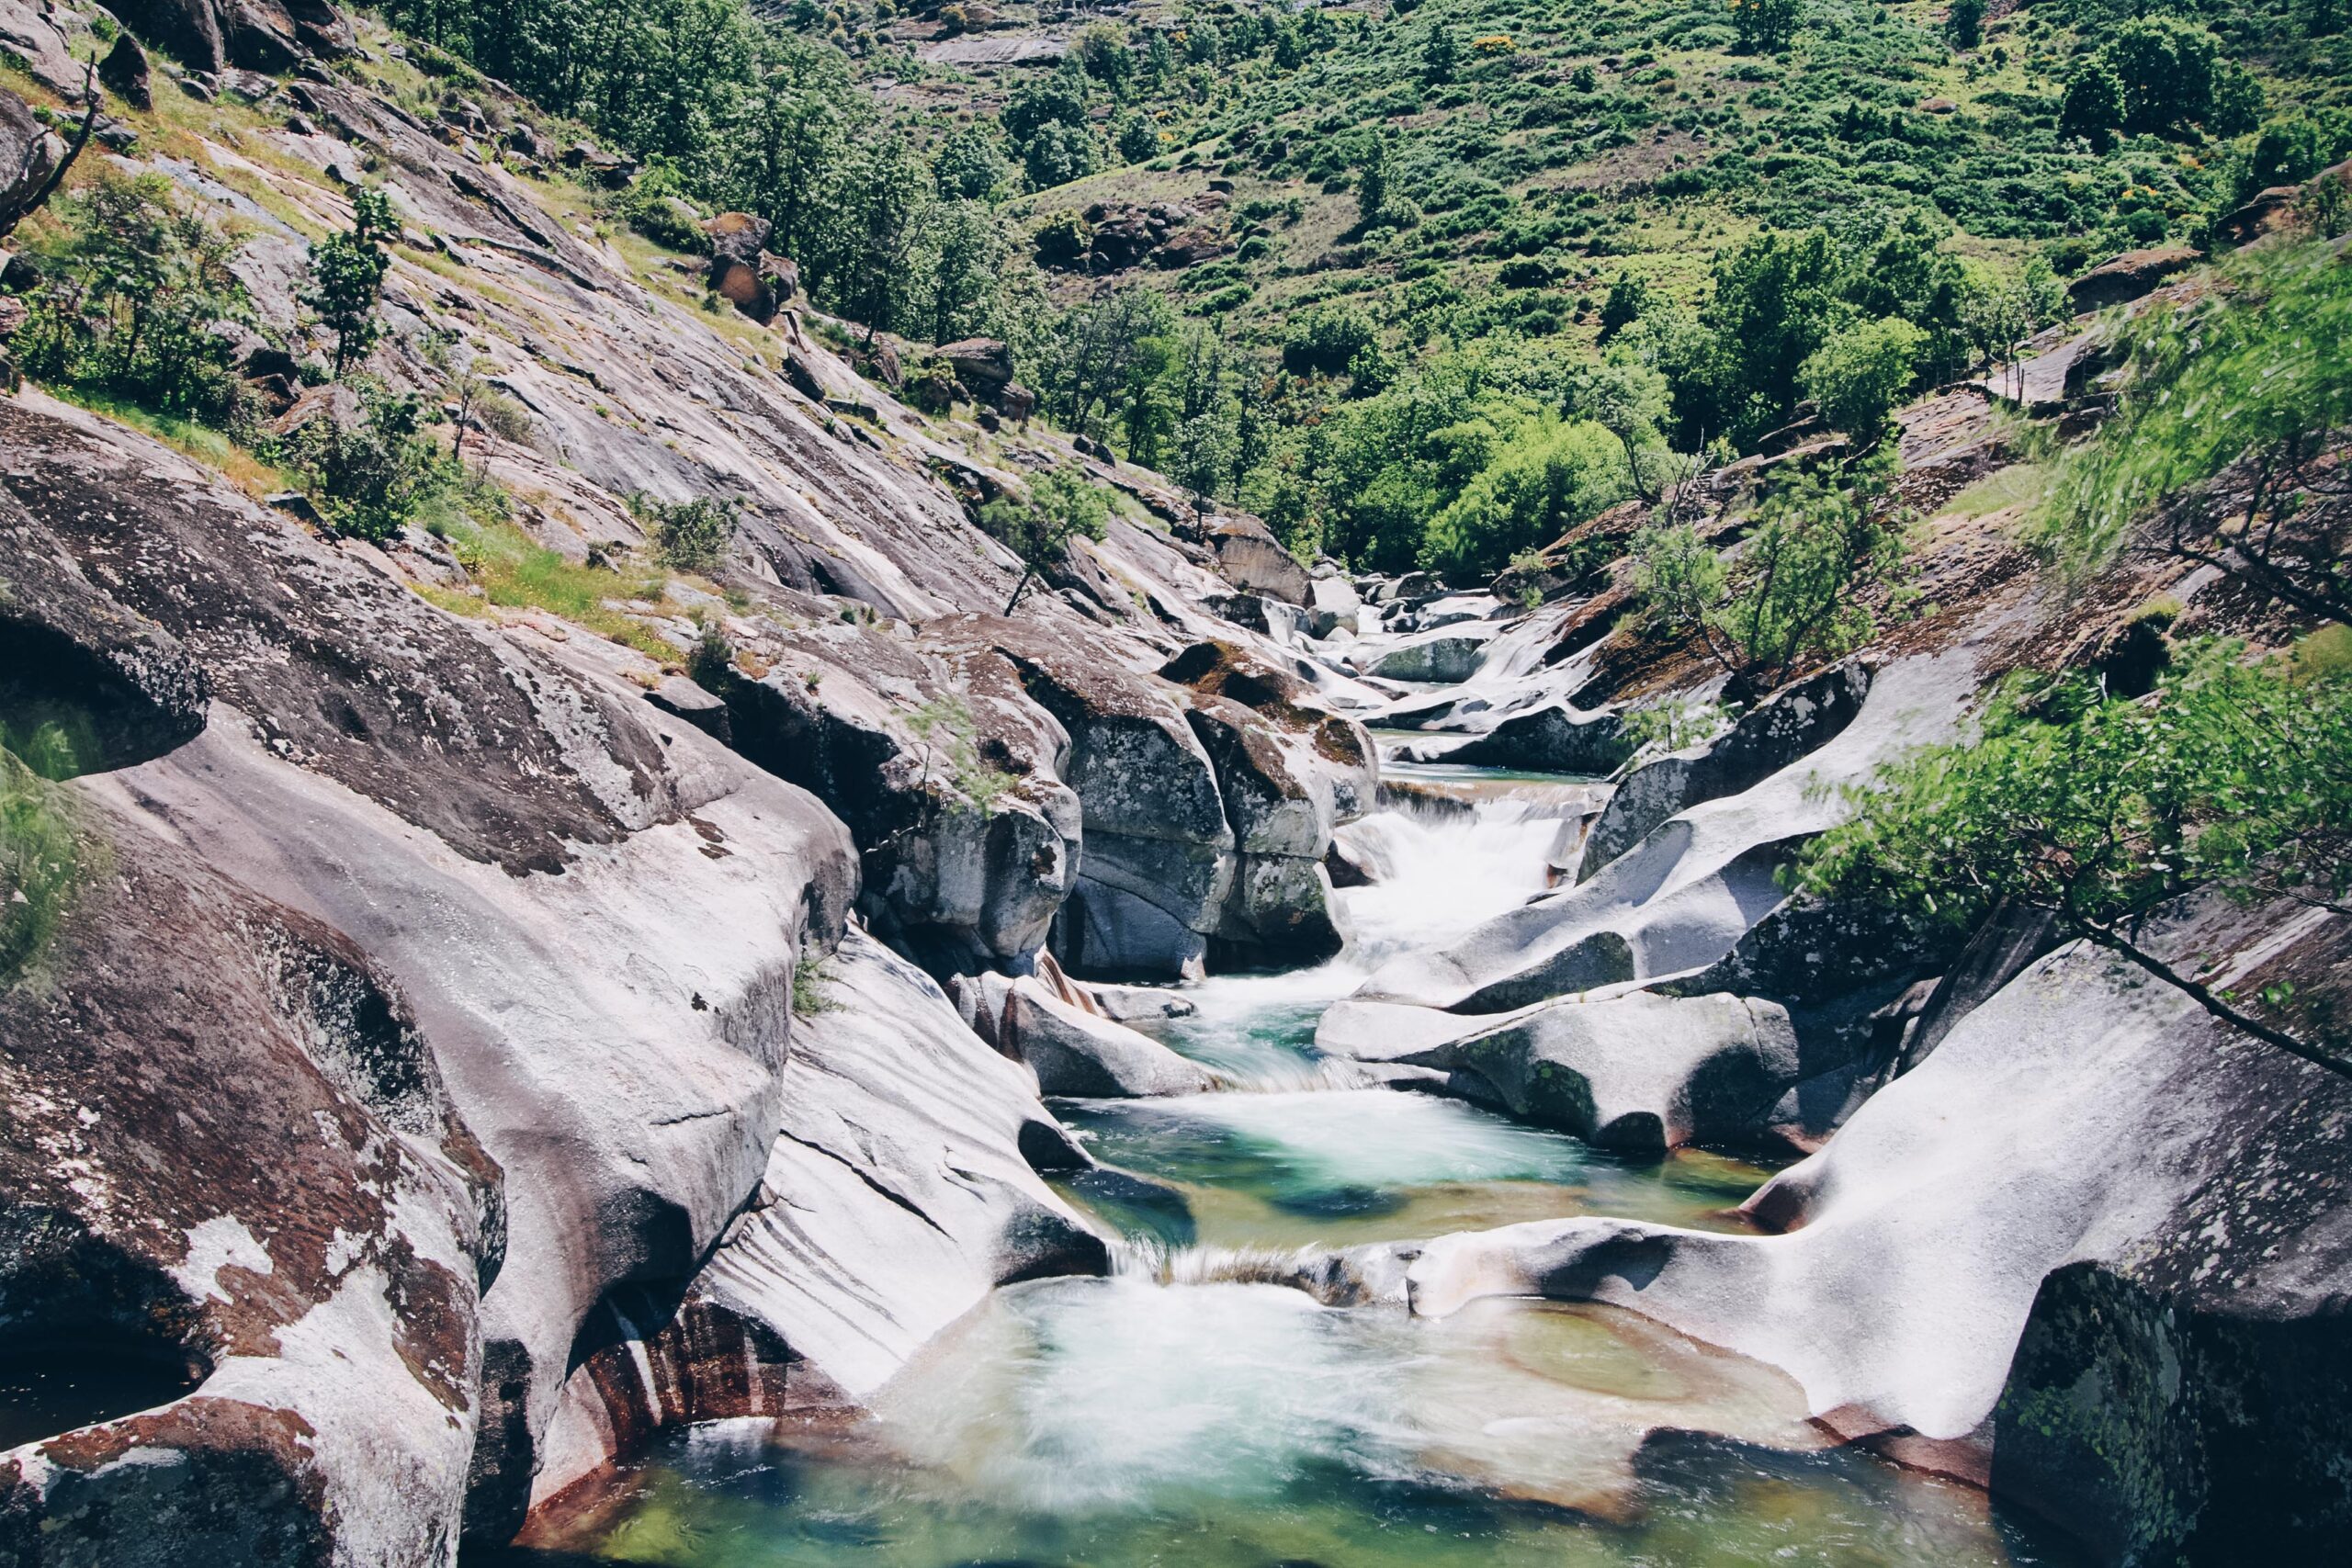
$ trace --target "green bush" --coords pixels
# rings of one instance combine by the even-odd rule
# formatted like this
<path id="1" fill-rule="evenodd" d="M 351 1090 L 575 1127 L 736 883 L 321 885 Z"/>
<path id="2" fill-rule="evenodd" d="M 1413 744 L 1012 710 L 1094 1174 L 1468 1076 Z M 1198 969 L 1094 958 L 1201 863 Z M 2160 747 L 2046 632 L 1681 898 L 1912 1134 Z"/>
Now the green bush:
<path id="1" fill-rule="evenodd" d="M 730 499 L 702 497 L 671 503 L 640 492 L 631 497 L 631 507 L 646 527 L 656 558 L 674 570 L 704 573 L 714 571 L 723 560 L 737 526 L 737 503 Z"/>
<path id="2" fill-rule="evenodd" d="M 424 402 L 416 394 L 392 394 L 372 381 L 362 381 L 356 386 L 361 417 L 346 420 L 329 409 L 321 411 L 276 445 L 279 463 L 298 475 L 324 523 L 336 533 L 379 544 L 392 539 L 429 502 L 458 486 L 461 477 L 457 468 L 423 432 Z"/>
<path id="3" fill-rule="evenodd" d="M 1454 500 L 1428 522 L 1421 555 L 1422 565 L 1458 580 L 1493 576 L 1521 552 L 1540 547 L 1631 493 L 1619 441 L 1600 425 L 1586 420 L 1561 421 L 1546 415 L 1532 422 L 1500 446 L 1490 461 Z"/>
<path id="4" fill-rule="evenodd" d="M 1805 359 L 1799 370 L 1799 383 L 1818 406 L 1822 419 L 1832 428 L 1864 442 L 1876 439 L 1888 424 L 1892 412 L 1915 378 L 1917 362 L 1928 339 L 1925 333 L 1906 320 L 1885 318 L 1844 328 Z"/>

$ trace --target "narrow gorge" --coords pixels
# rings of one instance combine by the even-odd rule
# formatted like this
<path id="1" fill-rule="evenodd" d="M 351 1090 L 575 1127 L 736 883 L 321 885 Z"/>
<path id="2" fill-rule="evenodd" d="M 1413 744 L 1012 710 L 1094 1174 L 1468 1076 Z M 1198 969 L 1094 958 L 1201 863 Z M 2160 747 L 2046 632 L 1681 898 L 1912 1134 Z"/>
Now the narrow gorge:
<path id="1" fill-rule="evenodd" d="M 2053 473 L 2132 418 L 2133 325 L 2258 299 L 2263 276 L 2168 263 L 2109 273 L 1984 374 L 1907 380 L 1867 440 L 1811 404 L 1785 431 L 1654 477 L 1632 436 L 1594 448 L 1631 479 L 1496 571 L 1329 550 L 1039 411 L 1024 344 L 876 331 L 769 246 L 777 220 L 697 197 L 401 24 L 305 0 L 0 0 L 0 1562 L 12 1568 L 957 1565 L 1819 1564 L 1996 1568 L 2324 1562 L 2352 1535 L 2352 1080 L 2330 1056 L 2352 964 L 2344 919 L 2341 615 L 2245 567 L 2255 519 L 2342 537 L 2342 420 L 2281 476 L 2258 455 L 2222 468 L 2211 550 L 2123 549 L 2069 577 L 2026 534 Z M 2146 849 L 2128 919 L 2003 883 L 1980 842 L 1959 875 L 1855 872 L 1915 822 L 1881 805 L 1907 781 L 2098 703 L 2162 716 L 2276 657 L 2314 786 L 2248 764 L 2219 813 Z M 130 190 L 153 206 L 158 299 L 209 266 L 237 310 L 198 323 L 234 427 L 65 367 L 59 290 L 106 275 L 68 218 Z M 1802 507 L 1902 535 L 1905 579 L 1854 577 L 1771 658 L 1722 659 L 1731 611 L 1668 614 L 1660 539 L 1738 575 Z M 440 475 L 378 528 L 338 479 L 412 460 Z M 1117 265 L 1171 269 L 1224 175 Z M 334 247 L 381 263 L 363 310 L 336 314 Z M 948 67 L 1029 68 L 977 22 Z M 2346 395 L 2340 313 L 2307 329 L 2335 398 Z M 2291 253 L 2324 281 L 2347 270 L 2324 231 Z"/>

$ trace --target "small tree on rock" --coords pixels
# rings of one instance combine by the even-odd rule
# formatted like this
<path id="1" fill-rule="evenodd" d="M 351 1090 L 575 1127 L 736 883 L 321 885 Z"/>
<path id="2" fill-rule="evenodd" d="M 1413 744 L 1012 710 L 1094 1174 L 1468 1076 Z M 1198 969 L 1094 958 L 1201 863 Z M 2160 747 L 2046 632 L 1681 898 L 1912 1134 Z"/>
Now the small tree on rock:
<path id="1" fill-rule="evenodd" d="M 389 197 L 380 192 L 356 188 L 352 191 L 353 226 L 313 245 L 311 257 L 311 285 L 300 297 L 335 338 L 333 364 L 334 378 L 341 380 L 349 366 L 366 360 L 383 331 L 376 311 L 391 259 L 383 242 L 397 231 L 397 221 Z"/>
<path id="2" fill-rule="evenodd" d="M 1037 574 L 1064 560 L 1073 538 L 1102 539 L 1105 536 L 1109 513 L 1108 499 L 1099 488 L 1074 473 L 1054 472 L 1036 479 L 1026 502 L 1007 496 L 990 502 L 981 511 L 981 526 L 1013 551 L 1023 562 L 1023 570 L 1002 613 L 1011 616 Z"/>

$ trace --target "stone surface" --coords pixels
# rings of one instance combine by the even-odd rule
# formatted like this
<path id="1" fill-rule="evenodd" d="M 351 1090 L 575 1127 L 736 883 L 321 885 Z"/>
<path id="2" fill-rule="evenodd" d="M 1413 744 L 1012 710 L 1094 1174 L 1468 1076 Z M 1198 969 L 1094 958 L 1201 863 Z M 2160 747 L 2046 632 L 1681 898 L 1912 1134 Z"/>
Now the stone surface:
<path id="1" fill-rule="evenodd" d="M 1622 721 L 1614 713 L 1581 711 L 1567 703 L 1555 701 L 1502 719 L 1487 731 L 1457 746 L 1415 748 L 1416 758 L 1527 771 L 1598 775 L 1609 773 L 1632 753 L 1632 743 L 1624 737 Z"/>
<path id="2" fill-rule="evenodd" d="M 1211 519 L 1204 530 L 1204 539 L 1215 554 L 1219 572 L 1238 588 L 1299 605 L 1306 604 L 1308 585 L 1307 571 L 1283 548 L 1261 522 L 1228 513 Z"/>
<path id="3" fill-rule="evenodd" d="M 1725 736 L 1646 763 L 1628 774 L 1611 796 L 1586 840 L 1578 873 L 1580 881 L 1639 841 L 1655 826 L 1690 806 L 1745 790 L 1817 749 L 1842 730 L 1859 712 L 1869 690 L 1870 671 L 1851 662 L 1800 682 L 1774 695 L 1743 716 Z"/>
<path id="4" fill-rule="evenodd" d="M 2162 1560 L 2190 1540 L 2271 1543 L 2291 1559 L 2345 1529 L 2340 1470 L 2352 1440 L 2341 1389 L 2352 1348 L 2339 1304 L 2352 1256 L 2352 1086 L 2231 1031 L 2170 988 L 2099 951 L 2070 946 L 2034 964 L 1953 1028 L 1930 1057 L 1867 1100 L 1822 1152 L 1775 1178 L 1747 1207 L 1779 1236 L 1711 1235 L 1615 1220 L 1549 1222 L 1440 1239 L 1409 1266 L 1415 1310 L 1441 1314 L 1478 1294 L 1532 1292 L 1615 1302 L 1794 1374 L 1816 1416 L 1905 1460 L 1975 1478 L 2051 1511 L 2113 1559 Z M 2252 985 L 2304 952 L 2340 953 L 2331 919 L 2291 908 L 2249 912 L 2194 905 L 2145 935 L 2161 951 L 2214 957 L 2222 983 Z"/>
<path id="5" fill-rule="evenodd" d="M 1381 679 L 1420 682 L 1447 683 L 1464 682 L 1476 675 L 1496 628 L 1487 624 L 1472 622 L 1445 630 L 1434 631 L 1387 646 L 1375 645 L 1351 656 L 1359 670 Z"/>
<path id="6" fill-rule="evenodd" d="M 2202 260 L 2202 253 L 2185 246 L 2162 246 L 2128 251 L 2113 257 L 2075 278 L 2068 286 L 2068 301 L 2076 311 L 2093 311 L 2137 299 L 2153 291 L 2162 281 Z"/>
<path id="7" fill-rule="evenodd" d="M 1778 1004 L 1721 994 L 1673 999 L 1639 992 L 1606 999 L 1549 1002 L 1479 1033 L 1395 1059 L 1449 1072 L 1451 1092 L 1495 1102 L 1523 1119 L 1566 1130 L 1596 1145 L 1640 1150 L 1662 1150 L 1741 1133 L 1760 1118 L 1798 1077 L 1799 1055 L 1788 1015 Z"/>

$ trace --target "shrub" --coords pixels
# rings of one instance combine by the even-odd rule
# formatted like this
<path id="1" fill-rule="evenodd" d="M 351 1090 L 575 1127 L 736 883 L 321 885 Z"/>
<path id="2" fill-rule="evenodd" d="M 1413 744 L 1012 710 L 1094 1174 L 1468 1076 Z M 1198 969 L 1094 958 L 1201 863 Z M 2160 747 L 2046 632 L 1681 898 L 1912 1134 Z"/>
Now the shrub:
<path id="1" fill-rule="evenodd" d="M 302 302 L 319 314 L 321 324 L 334 335 L 334 375 L 339 380 L 352 364 L 365 362 L 383 330 L 377 315 L 382 283 L 391 263 L 383 240 L 399 230 L 390 201 L 382 192 L 354 187 L 351 194 L 354 215 L 352 227 L 313 244 L 310 257 L 311 287 L 302 294 Z"/>
<path id="2" fill-rule="evenodd" d="M 1026 502 L 1009 496 L 987 503 L 978 518 L 983 528 L 1006 546 L 1023 562 L 1023 570 L 1002 613 L 1012 615 L 1035 577 L 1064 559 L 1071 540 L 1080 536 L 1100 541 L 1105 535 L 1110 510 L 1108 496 L 1079 473 L 1056 471 L 1038 478 Z"/>
<path id="3" fill-rule="evenodd" d="M 671 503 L 640 492 L 630 498 L 631 508 L 646 526 L 657 559 L 673 570 L 707 573 L 718 569 L 737 528 L 737 504 L 733 500 L 705 497 Z"/>
<path id="4" fill-rule="evenodd" d="M 224 231 L 164 175 L 128 176 L 109 170 L 58 209 L 72 231 L 53 276 L 33 299 L 28 319 L 12 340 L 27 371 L 40 378 L 102 389 L 150 410 L 225 427 L 235 423 L 241 412 L 241 387 L 228 365 L 228 344 L 212 330 L 215 322 L 243 321 L 250 314 L 245 291 L 231 268 L 243 242 Z"/>
<path id="5" fill-rule="evenodd" d="M 74 828 L 67 795 L 5 745 L 0 747 L 0 987 L 12 986 L 38 963 L 62 921 L 83 876 L 84 852 Z M 71 773 L 71 758 L 61 755 L 63 740 L 49 727 L 24 743 L 25 751 L 56 765 L 41 772 Z"/>
<path id="6" fill-rule="evenodd" d="M 1817 404 L 1825 423 L 1862 442 L 1875 439 L 1885 428 L 1894 406 L 1914 379 L 1917 359 L 1928 340 L 1927 333 L 1907 321 L 1891 317 L 1855 325 L 1836 333 L 1804 361 L 1799 372 L 1800 386 Z"/>
<path id="7" fill-rule="evenodd" d="M 447 492 L 459 480 L 457 468 L 423 433 L 424 405 L 417 394 L 392 394 L 370 380 L 356 387 L 361 417 L 351 421 L 330 409 L 320 412 L 278 443 L 278 460 L 297 473 L 325 524 L 336 533 L 377 544 L 394 538 L 429 500 Z"/>
<path id="8" fill-rule="evenodd" d="M 1491 576 L 1521 551 L 1541 547 L 1630 493 L 1618 442 L 1600 425 L 1582 420 L 1563 422 L 1547 416 L 1532 423 L 1506 444 L 1450 504 L 1428 521 L 1422 549 L 1422 565 L 1457 578 Z"/>

